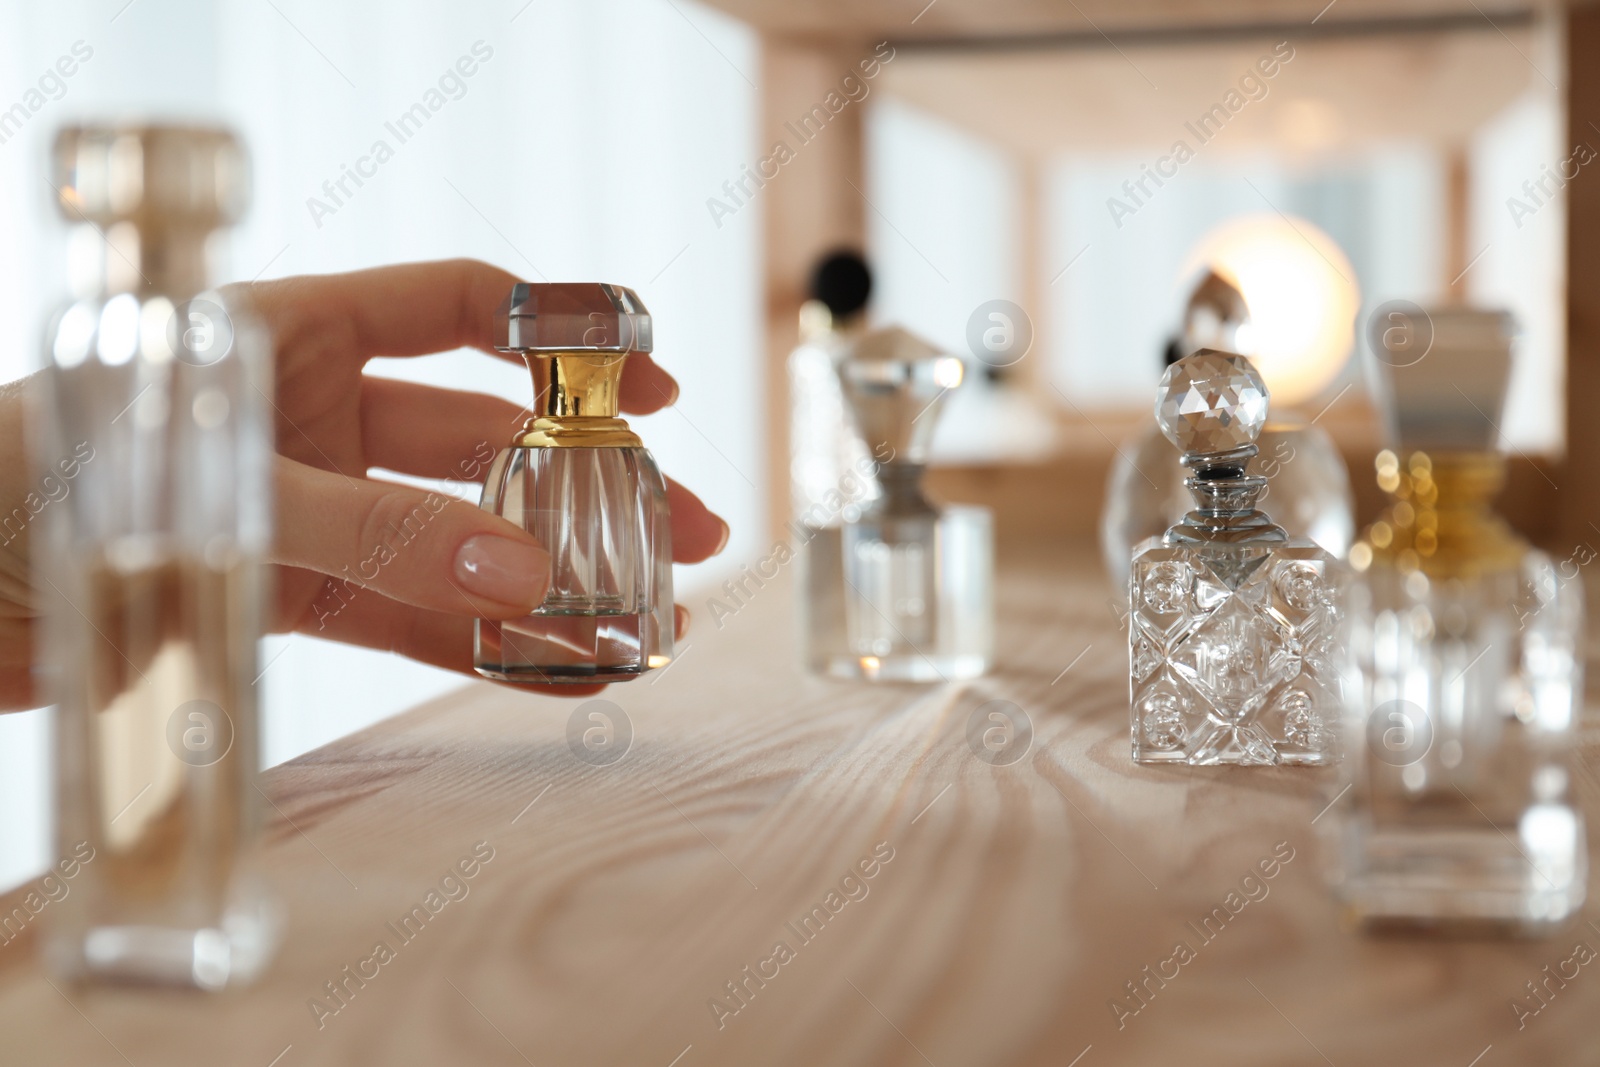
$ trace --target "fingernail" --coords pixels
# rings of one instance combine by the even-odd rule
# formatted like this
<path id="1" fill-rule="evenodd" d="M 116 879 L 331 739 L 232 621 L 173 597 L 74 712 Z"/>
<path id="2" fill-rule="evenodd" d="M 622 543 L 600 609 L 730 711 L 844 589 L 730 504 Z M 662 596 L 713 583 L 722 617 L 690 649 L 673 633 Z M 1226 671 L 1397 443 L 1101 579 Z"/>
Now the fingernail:
<path id="1" fill-rule="evenodd" d="M 459 548 L 454 561 L 454 577 L 461 587 L 470 594 L 505 604 L 536 606 L 546 591 L 549 574 L 549 554 L 538 546 L 491 535 L 481 534 L 469 539 Z"/>
<path id="2" fill-rule="evenodd" d="M 720 554 L 726 547 L 729 541 L 731 533 L 731 529 L 727 523 L 719 518 L 718 520 L 722 528 L 721 536 L 718 544 L 712 555 Z"/>

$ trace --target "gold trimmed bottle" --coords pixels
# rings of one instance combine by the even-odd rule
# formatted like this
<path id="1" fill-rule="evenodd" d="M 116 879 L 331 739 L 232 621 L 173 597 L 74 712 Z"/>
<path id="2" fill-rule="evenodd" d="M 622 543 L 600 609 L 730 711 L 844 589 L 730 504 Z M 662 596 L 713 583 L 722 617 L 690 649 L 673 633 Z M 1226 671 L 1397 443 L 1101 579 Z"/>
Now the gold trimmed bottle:
<path id="1" fill-rule="evenodd" d="M 622 682 L 671 662 L 674 638 L 670 520 L 664 481 L 653 458 L 619 414 L 621 376 L 628 353 L 652 351 L 651 316 L 632 289 L 599 283 L 518 283 L 503 309 L 499 350 L 523 354 L 534 379 L 535 415 L 495 460 L 486 479 L 481 506 L 529 531 L 551 555 L 552 579 L 544 600 L 531 614 L 512 621 L 478 620 L 475 638 L 475 670 L 490 679 L 528 684 Z"/>
<path id="2" fill-rule="evenodd" d="M 1377 481 L 1393 501 L 1351 550 L 1351 563 L 1360 576 L 1351 616 L 1352 672 L 1347 691 L 1347 749 L 1340 803 L 1326 825 L 1336 838 L 1334 886 L 1358 922 L 1375 927 L 1434 927 L 1519 933 L 1548 931 L 1577 912 L 1585 899 L 1587 855 L 1583 815 L 1574 796 L 1576 714 L 1582 695 L 1583 605 L 1581 566 L 1594 556 L 1585 545 L 1561 563 L 1524 543 L 1491 508 L 1505 477 L 1505 459 L 1493 446 L 1510 370 L 1511 324 L 1502 314 L 1451 308 L 1427 316 L 1433 347 L 1421 363 L 1385 370 L 1400 447 L 1378 454 Z"/>
<path id="3" fill-rule="evenodd" d="M 50 970 L 66 978 L 160 982 L 215 989 L 247 982 L 266 964 L 278 926 L 255 872 L 258 822 L 256 685 L 270 519 L 272 434 L 268 403 L 273 387 L 270 344 L 244 310 L 207 286 L 209 238 L 240 215 L 246 199 L 245 164 L 240 144 L 227 132 L 197 127 L 68 127 L 55 141 L 53 185 L 74 232 L 68 246 L 75 299 L 51 323 L 35 459 L 43 484 L 64 476 L 68 491 L 41 516 L 50 536 L 33 536 L 48 613 L 41 674 L 58 706 L 55 727 L 58 848 L 86 860 L 70 894 L 50 908 L 44 958 Z"/>

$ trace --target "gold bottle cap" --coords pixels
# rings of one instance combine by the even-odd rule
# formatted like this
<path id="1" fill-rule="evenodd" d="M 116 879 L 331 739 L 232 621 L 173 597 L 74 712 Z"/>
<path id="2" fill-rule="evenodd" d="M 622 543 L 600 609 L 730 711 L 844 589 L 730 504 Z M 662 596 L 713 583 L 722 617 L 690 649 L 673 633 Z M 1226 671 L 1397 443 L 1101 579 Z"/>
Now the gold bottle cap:
<path id="1" fill-rule="evenodd" d="M 1377 456 L 1378 483 L 1394 500 L 1351 549 L 1350 560 L 1359 572 L 1379 562 L 1405 572 L 1419 571 L 1431 579 L 1467 578 L 1516 566 L 1524 549 L 1523 541 L 1491 506 L 1505 479 L 1505 456 L 1495 451 L 1410 451 L 1402 456 L 1386 449 Z"/>
<path id="2" fill-rule="evenodd" d="M 642 443 L 620 417 L 620 382 L 627 354 L 653 350 L 651 317 L 636 293 L 625 287 L 599 283 L 517 283 L 499 312 L 497 351 L 522 353 L 534 378 L 535 414 L 512 443 L 516 447 L 642 447 Z"/>
<path id="3" fill-rule="evenodd" d="M 1505 478 L 1500 429 L 1511 370 L 1516 323 L 1508 312 L 1465 308 L 1424 309 L 1397 302 L 1374 318 L 1370 340 L 1378 362 L 1380 393 L 1397 447 L 1378 453 L 1377 482 L 1394 500 L 1351 549 L 1350 560 L 1359 571 L 1378 563 L 1437 579 L 1464 578 L 1517 565 L 1523 543 L 1491 506 Z"/>

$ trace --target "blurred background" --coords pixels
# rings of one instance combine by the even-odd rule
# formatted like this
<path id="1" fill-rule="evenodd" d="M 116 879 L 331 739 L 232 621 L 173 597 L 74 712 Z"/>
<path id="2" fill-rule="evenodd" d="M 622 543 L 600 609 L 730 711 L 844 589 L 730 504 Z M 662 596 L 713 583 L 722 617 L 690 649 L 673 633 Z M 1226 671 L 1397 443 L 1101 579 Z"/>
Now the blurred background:
<path id="1" fill-rule="evenodd" d="M 814 264 L 835 248 L 860 249 L 876 276 L 869 321 L 900 324 L 970 361 L 973 382 L 946 411 L 935 448 L 937 493 L 996 507 L 1002 539 L 1058 539 L 1063 551 L 1091 551 L 1099 501 L 1118 450 L 1148 422 L 1151 392 L 1200 266 L 1232 249 L 1260 329 L 1276 329 L 1308 369 L 1293 401 L 1341 446 L 1364 519 L 1375 505 L 1372 310 L 1393 300 L 1511 310 L 1521 334 L 1501 443 L 1514 457 L 1505 511 L 1547 545 L 1581 526 L 1560 493 L 1567 443 L 1570 229 L 1567 199 L 1587 183 L 1600 135 L 1571 103 L 1576 18 L 1562 9 L 1446 2 L 1056 3 L 964 0 L 778 3 L 758 0 L 509 0 L 480 3 L 145 0 L 42 4 L 3 0 L 0 39 L 0 374 L 8 381 L 37 369 L 44 319 L 65 293 L 65 253 L 44 163 L 53 129 L 73 119 L 133 116 L 225 121 L 241 134 L 253 157 L 254 205 L 223 251 L 223 278 L 242 281 L 460 255 L 485 259 L 532 280 L 607 280 L 637 288 L 656 317 L 659 361 L 683 383 L 678 407 L 637 422 L 663 467 L 731 521 L 733 541 L 720 561 L 679 573 L 680 600 L 694 607 L 738 565 L 768 553 L 788 512 L 786 360 Z M 270 639 L 262 657 L 266 763 L 277 763 L 462 684 L 458 676 L 297 635 Z M 16 884 L 47 860 L 47 710 L 0 717 L 1 888 Z M 373 372 L 528 399 L 526 373 L 485 356 L 463 352 L 373 365 Z M 994 300 L 1014 305 L 1031 341 L 1001 367 L 979 349 Z M 420 101 L 429 117 L 401 139 L 393 125 Z M 1297 262 L 1327 283 L 1284 287 Z"/>

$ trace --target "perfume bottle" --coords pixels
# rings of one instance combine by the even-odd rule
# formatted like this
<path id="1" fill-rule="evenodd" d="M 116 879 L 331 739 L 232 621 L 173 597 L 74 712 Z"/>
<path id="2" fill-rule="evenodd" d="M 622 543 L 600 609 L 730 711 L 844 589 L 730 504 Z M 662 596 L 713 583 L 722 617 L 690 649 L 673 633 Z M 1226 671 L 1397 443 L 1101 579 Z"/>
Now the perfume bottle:
<path id="1" fill-rule="evenodd" d="M 1292 539 L 1255 506 L 1267 479 L 1245 472 L 1269 412 L 1266 385 L 1247 357 L 1205 349 L 1179 361 L 1167 369 L 1158 392 L 1155 415 L 1164 435 L 1183 452 L 1183 464 L 1193 472 L 1185 482 L 1198 505 L 1159 539 L 1151 539 L 1133 555 L 1130 579 L 1131 732 L 1133 759 L 1139 763 L 1322 765 L 1337 760 L 1338 691 L 1342 661 L 1339 631 L 1343 597 L 1342 568 L 1328 552 L 1309 540 Z"/>
<path id="2" fill-rule="evenodd" d="M 1493 446 L 1510 370 L 1511 324 L 1506 315 L 1456 309 L 1432 312 L 1433 350 L 1415 366 L 1386 368 L 1399 449 L 1379 453 L 1376 476 L 1393 501 L 1350 552 L 1359 580 L 1351 613 L 1352 680 L 1347 701 L 1347 757 L 1340 786 L 1349 794 L 1330 816 L 1336 890 L 1358 922 L 1373 927 L 1434 927 L 1514 933 L 1547 931 L 1579 911 L 1585 897 L 1587 854 L 1583 816 L 1573 788 L 1576 717 L 1582 692 L 1584 598 L 1580 568 L 1593 552 L 1558 562 L 1525 544 L 1490 507 L 1504 480 L 1505 461 Z"/>
<path id="3" fill-rule="evenodd" d="M 593 283 L 517 284 L 501 311 L 501 351 L 522 353 L 533 377 L 536 413 L 495 460 L 486 478 L 481 507 L 530 531 L 551 555 L 552 580 L 544 599 L 531 614 L 511 621 L 477 620 L 474 664 L 478 673 L 497 680 L 532 684 L 624 681 L 669 663 L 673 655 L 674 630 L 670 519 L 664 482 L 652 456 L 619 415 L 620 380 L 628 353 L 652 351 L 651 318 L 636 293 L 624 287 Z"/>
<path id="4" fill-rule="evenodd" d="M 73 232 L 68 247 L 74 301 L 54 317 L 48 336 L 35 445 L 36 477 L 67 490 L 42 513 L 34 540 L 46 610 L 41 677 L 58 708 L 55 729 L 58 849 L 82 861 L 71 893 L 48 909 L 44 954 L 47 967 L 61 977 L 169 983 L 212 989 L 246 983 L 265 965 L 276 941 L 278 917 L 259 881 L 256 694 L 258 638 L 263 624 L 263 559 L 270 537 L 272 431 L 266 400 L 273 388 L 270 344 L 246 311 L 207 286 L 207 250 L 214 231 L 238 218 L 246 199 L 246 167 L 238 141 L 221 130 L 154 126 L 65 128 L 54 143 L 52 182 Z"/>
<path id="5" fill-rule="evenodd" d="M 962 383 L 963 363 L 897 327 L 866 334 L 838 365 L 842 391 L 857 434 L 876 462 L 877 494 L 858 516 L 833 530 L 810 530 L 804 582 L 808 611 L 805 658 L 812 670 L 837 677 L 911 681 L 937 681 L 976 677 L 988 670 L 993 644 L 992 569 L 992 519 L 986 508 L 934 505 L 921 488 L 929 443 L 943 396 Z"/>
<path id="6" fill-rule="evenodd" d="M 1276 403 L 1257 440 L 1258 451 L 1246 471 L 1269 478 L 1260 499 L 1290 536 L 1309 538 L 1342 559 L 1355 537 L 1354 506 L 1347 467 L 1331 436 L 1303 413 Z M 1100 533 L 1105 568 L 1116 583 L 1124 585 L 1133 548 L 1152 536 L 1159 536 L 1188 510 L 1191 498 L 1184 488 L 1184 468 L 1154 423 L 1118 451 L 1108 483 Z M 1166 365 L 1203 348 L 1251 354 L 1254 330 L 1250 313 L 1237 286 L 1211 269 L 1201 276 L 1186 307 L 1182 332 L 1167 348 Z"/>
<path id="7" fill-rule="evenodd" d="M 877 494 L 873 462 L 860 437 L 853 432 L 841 388 L 838 367 L 849 347 L 864 331 L 865 311 L 872 284 L 870 270 L 858 254 L 837 251 L 819 262 L 811 280 L 811 297 L 802 305 L 799 317 L 800 342 L 788 359 L 790 414 L 790 469 L 791 508 L 793 520 L 817 529 L 838 527 L 844 520 L 857 518 L 863 504 Z"/>

